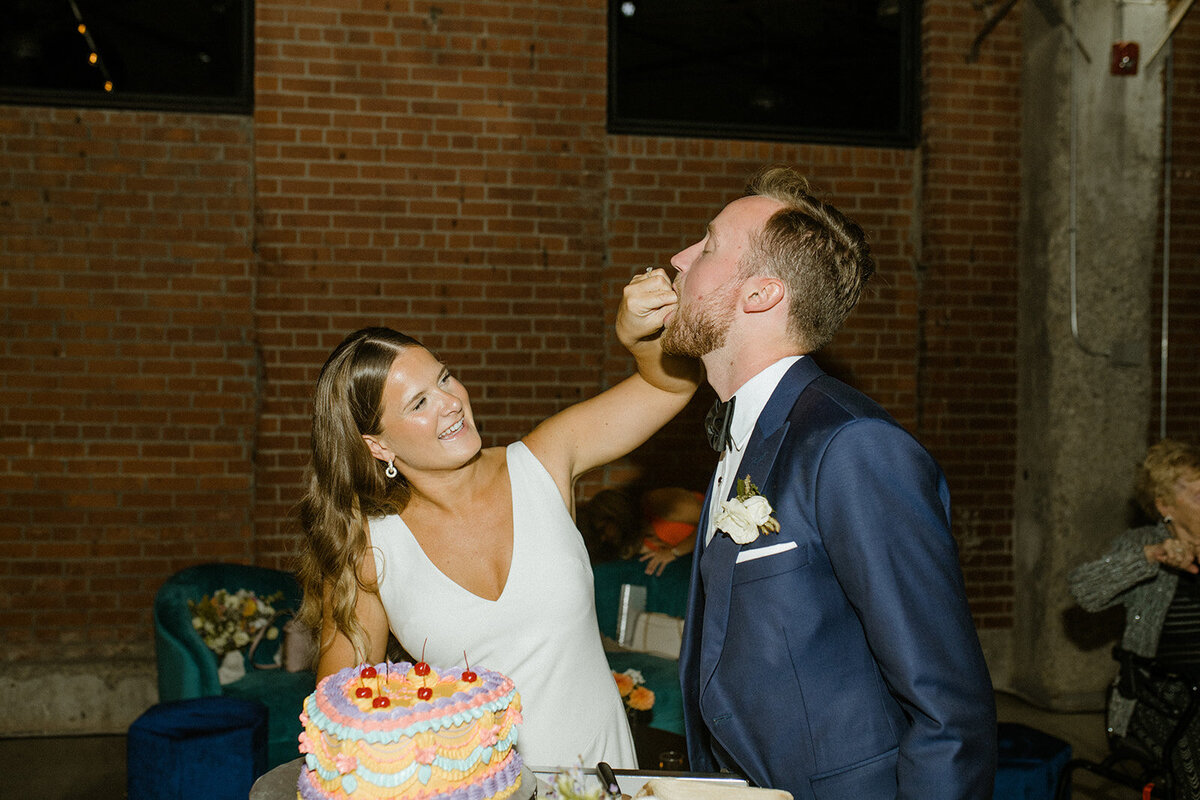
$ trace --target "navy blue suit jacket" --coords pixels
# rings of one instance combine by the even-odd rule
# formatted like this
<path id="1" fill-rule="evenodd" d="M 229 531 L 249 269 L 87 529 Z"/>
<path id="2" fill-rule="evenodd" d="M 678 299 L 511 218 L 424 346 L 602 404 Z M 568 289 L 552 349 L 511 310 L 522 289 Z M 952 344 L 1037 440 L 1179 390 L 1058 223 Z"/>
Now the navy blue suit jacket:
<path id="1" fill-rule="evenodd" d="M 797 798 L 960 800 L 991 797 L 995 772 L 996 722 L 992 687 L 966 600 L 956 546 L 950 532 L 949 491 L 936 461 L 880 407 L 859 392 L 824 374 L 810 358 L 802 358 L 788 371 L 761 414 L 744 453 L 737 477 L 749 476 L 772 505 L 782 529 L 741 547 L 720 531 L 705 545 L 706 518 L 700 522 L 680 665 L 690 766 L 696 772 L 733 768 L 758 785 L 788 790 Z M 749 559 L 747 550 L 774 546 L 775 554 Z"/>

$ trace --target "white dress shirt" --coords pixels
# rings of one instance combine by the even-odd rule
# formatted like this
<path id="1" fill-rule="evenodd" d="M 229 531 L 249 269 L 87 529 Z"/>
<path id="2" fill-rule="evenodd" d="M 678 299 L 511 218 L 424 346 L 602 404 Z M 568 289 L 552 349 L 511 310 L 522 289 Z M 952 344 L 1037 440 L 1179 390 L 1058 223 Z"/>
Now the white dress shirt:
<path id="1" fill-rule="evenodd" d="M 709 503 L 705 544 L 709 543 L 715 532 L 715 518 L 720 510 L 721 502 L 727 499 L 734 481 L 739 477 L 737 473 L 747 444 L 760 414 L 787 370 L 803 356 L 794 355 L 783 358 L 764 369 L 741 386 L 733 395 L 736 399 L 730 427 L 731 444 L 721 456 L 716 469 L 716 476 Z"/>

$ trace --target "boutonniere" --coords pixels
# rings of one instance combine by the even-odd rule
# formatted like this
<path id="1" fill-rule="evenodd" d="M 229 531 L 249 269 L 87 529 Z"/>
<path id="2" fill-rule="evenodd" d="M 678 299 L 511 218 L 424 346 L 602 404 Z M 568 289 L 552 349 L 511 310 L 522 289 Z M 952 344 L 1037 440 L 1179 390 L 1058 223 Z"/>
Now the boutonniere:
<path id="1" fill-rule="evenodd" d="M 773 510 L 771 505 L 747 475 L 745 479 L 738 479 L 737 484 L 737 495 L 735 499 L 723 501 L 715 520 L 716 529 L 729 535 L 736 544 L 743 545 L 755 541 L 759 535 L 777 532 L 780 528 L 778 521 L 771 517 Z"/>

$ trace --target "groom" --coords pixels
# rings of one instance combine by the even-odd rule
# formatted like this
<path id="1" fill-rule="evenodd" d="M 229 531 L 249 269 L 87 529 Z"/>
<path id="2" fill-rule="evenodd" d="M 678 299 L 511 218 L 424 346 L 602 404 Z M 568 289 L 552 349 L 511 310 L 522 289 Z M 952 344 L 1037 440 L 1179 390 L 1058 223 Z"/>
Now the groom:
<path id="1" fill-rule="evenodd" d="M 960 800 L 992 797 L 996 730 L 993 690 L 967 604 L 950 523 L 948 488 L 936 461 L 880 407 L 855 390 L 825 375 L 807 355 L 827 344 L 856 303 L 874 266 L 862 228 L 810 194 L 806 181 L 790 169 L 775 166 L 753 176 L 744 196 L 727 205 L 707 227 L 704 239 L 673 256 L 679 305 L 662 332 L 664 351 L 701 358 L 718 397 L 734 405 L 709 435 L 721 456 L 699 525 L 680 666 L 690 767 L 696 771 L 734 770 L 761 786 L 785 789 L 799 798 Z"/>

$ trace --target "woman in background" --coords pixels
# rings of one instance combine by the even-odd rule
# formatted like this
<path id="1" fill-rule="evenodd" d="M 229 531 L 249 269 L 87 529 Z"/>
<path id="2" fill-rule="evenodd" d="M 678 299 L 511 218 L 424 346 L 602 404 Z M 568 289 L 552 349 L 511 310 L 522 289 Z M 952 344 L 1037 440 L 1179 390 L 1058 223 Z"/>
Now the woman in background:
<path id="1" fill-rule="evenodd" d="M 625 560 L 638 556 L 647 563 L 646 574 L 659 576 L 668 563 L 692 553 L 704 495 L 681 487 L 661 487 L 644 492 L 636 502 L 626 491 L 610 489 L 600 491 L 578 508 L 577 521 L 593 564 L 614 560 Z"/>
<path id="2" fill-rule="evenodd" d="M 1138 504 L 1154 524 L 1125 531 L 1117 537 L 1103 557 L 1077 567 L 1068 577 L 1071 593 L 1082 608 L 1092 612 L 1124 604 L 1126 619 L 1121 648 L 1138 656 L 1154 659 L 1161 667 L 1200 675 L 1200 456 L 1200 449 L 1166 438 L 1150 448 L 1138 472 L 1135 487 Z M 1174 723 L 1146 703 L 1139 703 L 1114 686 L 1109 702 L 1108 725 L 1112 735 L 1126 737 L 1158 757 Z M 1200 719 L 1187 732 L 1176 751 L 1176 797 L 1200 798 Z M 1140 677 L 1154 693 L 1174 705 L 1184 700 L 1184 687 L 1177 681 L 1157 681 L 1144 672 Z"/>

